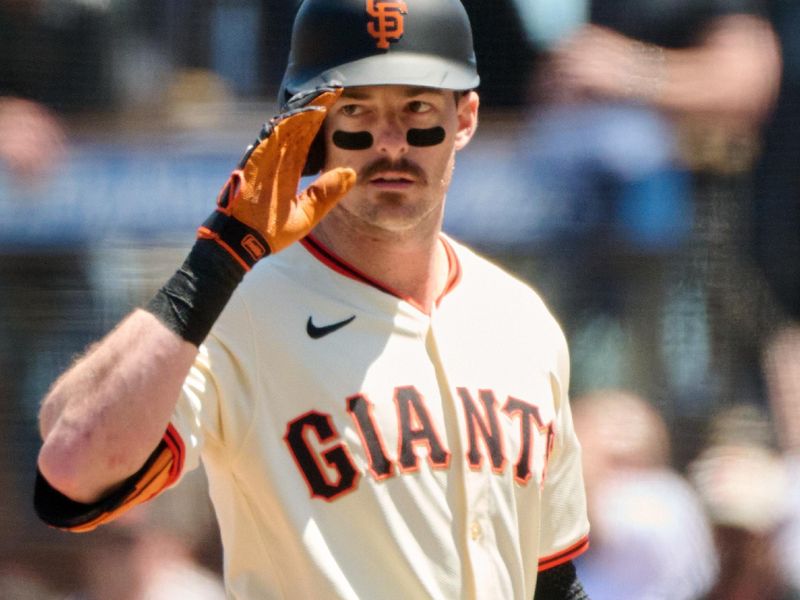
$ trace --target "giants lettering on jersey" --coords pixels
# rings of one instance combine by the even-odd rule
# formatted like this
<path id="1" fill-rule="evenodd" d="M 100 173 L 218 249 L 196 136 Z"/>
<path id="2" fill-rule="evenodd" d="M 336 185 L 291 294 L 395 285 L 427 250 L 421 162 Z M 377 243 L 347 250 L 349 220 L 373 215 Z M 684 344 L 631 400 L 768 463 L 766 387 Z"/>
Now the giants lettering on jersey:
<path id="1" fill-rule="evenodd" d="M 465 388 L 457 388 L 465 422 L 466 438 L 465 460 L 472 470 L 481 470 L 486 459 L 493 473 L 501 474 L 508 468 L 509 460 L 503 443 L 507 433 L 501 429 L 500 412 L 504 413 L 516 429 L 519 449 L 512 459 L 513 478 L 520 485 L 527 485 L 534 475 L 536 440 L 542 440 L 543 455 L 541 459 L 540 485 L 544 484 L 548 459 L 552 451 L 555 437 L 555 428 L 552 422 L 544 423 L 537 405 L 509 396 L 501 407 L 493 391 L 481 389 L 475 395 Z M 397 450 L 391 455 L 374 415 L 374 405 L 365 395 L 359 394 L 346 399 L 346 409 L 355 424 L 367 461 L 370 476 L 379 481 L 401 474 L 419 471 L 421 459 L 415 448 L 422 446 L 430 469 L 444 469 L 450 465 L 451 455 L 438 432 L 422 394 L 414 387 L 396 387 L 393 399 L 397 415 Z M 350 449 L 335 428 L 331 415 L 311 410 L 288 423 L 284 439 L 313 497 L 331 501 L 356 488 L 362 474 L 353 459 Z"/>

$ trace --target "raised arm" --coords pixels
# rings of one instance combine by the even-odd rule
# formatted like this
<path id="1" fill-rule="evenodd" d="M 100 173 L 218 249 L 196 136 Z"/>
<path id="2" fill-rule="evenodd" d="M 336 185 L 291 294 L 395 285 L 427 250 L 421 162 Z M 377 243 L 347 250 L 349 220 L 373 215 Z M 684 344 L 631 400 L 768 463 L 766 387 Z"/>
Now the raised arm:
<path id="1" fill-rule="evenodd" d="M 130 315 L 56 381 L 45 399 L 40 412 L 40 431 L 44 442 L 38 460 L 39 470 L 52 486 L 73 500 L 84 503 L 94 502 L 139 469 L 161 440 L 185 378 L 197 352 L 197 347 L 169 329 L 152 314 L 140 309 Z"/>
<path id="2" fill-rule="evenodd" d="M 353 185 L 356 174 L 350 169 L 337 169 L 324 173 L 301 194 L 296 191 L 310 148 L 330 106 L 337 100 L 340 91 L 325 88 L 290 102 L 287 111 L 270 121 L 247 151 L 220 194 L 216 212 L 198 229 L 198 239 L 183 265 L 145 308 L 136 310 L 57 380 L 44 400 L 40 412 L 40 429 L 44 442 L 38 458 L 39 471 L 51 486 L 73 501 L 89 504 L 103 497 L 140 470 L 161 441 L 180 394 L 181 386 L 203 341 L 243 276 L 258 260 L 285 247 L 307 234 Z"/>
<path id="3" fill-rule="evenodd" d="M 553 50 L 543 85 L 557 99 L 590 98 L 636 100 L 679 115 L 702 115 L 759 124 L 770 111 L 778 89 L 781 59 L 776 35 L 767 20 L 754 16 L 738 14 L 717 18 L 711 23 L 696 46 L 683 49 L 668 49 L 639 42 L 607 28 L 592 25 L 584 27 Z"/>

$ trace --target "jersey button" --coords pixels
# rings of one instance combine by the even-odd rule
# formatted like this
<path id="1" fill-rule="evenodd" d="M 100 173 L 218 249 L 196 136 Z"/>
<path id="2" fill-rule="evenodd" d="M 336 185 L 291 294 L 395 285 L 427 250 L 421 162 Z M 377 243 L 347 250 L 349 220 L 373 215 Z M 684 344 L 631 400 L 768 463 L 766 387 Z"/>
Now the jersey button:
<path id="1" fill-rule="evenodd" d="M 473 521 L 470 526 L 470 535 L 473 541 L 477 541 L 481 537 L 482 533 L 482 527 L 478 521 Z"/>

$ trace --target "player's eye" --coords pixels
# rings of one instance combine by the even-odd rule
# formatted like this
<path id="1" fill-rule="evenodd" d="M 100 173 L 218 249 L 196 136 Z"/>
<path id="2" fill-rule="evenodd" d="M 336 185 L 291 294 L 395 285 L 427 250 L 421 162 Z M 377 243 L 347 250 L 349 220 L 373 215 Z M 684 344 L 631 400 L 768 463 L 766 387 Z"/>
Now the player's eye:
<path id="1" fill-rule="evenodd" d="M 362 105 L 356 104 L 345 104 L 340 109 L 341 114 L 349 117 L 358 116 L 364 113 L 365 109 Z"/>
<path id="2" fill-rule="evenodd" d="M 408 110 L 413 113 L 418 114 L 423 114 L 429 112 L 433 108 L 431 104 L 427 102 L 420 100 L 413 100 L 408 105 Z"/>

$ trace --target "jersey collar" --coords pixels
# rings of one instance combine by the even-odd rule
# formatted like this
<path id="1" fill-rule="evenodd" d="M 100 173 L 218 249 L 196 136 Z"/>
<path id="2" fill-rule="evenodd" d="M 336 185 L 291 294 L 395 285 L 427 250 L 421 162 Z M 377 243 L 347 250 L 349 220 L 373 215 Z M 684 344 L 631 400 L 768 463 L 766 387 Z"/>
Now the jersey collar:
<path id="1" fill-rule="evenodd" d="M 368 285 L 402 300 L 422 311 L 421 307 L 412 299 L 364 273 L 337 255 L 319 241 L 313 235 L 309 234 L 300 241 L 301 245 L 318 260 L 331 269 L 344 276 Z M 448 263 L 448 275 L 445 287 L 435 303 L 437 308 L 445 296 L 451 292 L 460 281 L 462 272 L 459 259 L 450 241 L 442 234 L 439 238 L 446 252 Z"/>

